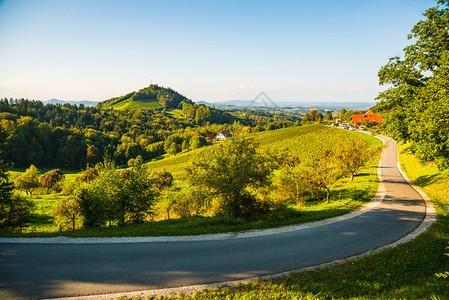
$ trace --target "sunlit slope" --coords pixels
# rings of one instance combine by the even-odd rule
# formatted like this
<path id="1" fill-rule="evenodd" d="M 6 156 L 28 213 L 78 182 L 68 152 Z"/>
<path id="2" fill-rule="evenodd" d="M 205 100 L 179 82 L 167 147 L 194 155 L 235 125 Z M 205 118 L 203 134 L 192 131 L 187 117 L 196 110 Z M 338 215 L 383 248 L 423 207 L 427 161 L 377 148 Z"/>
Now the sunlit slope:
<path id="1" fill-rule="evenodd" d="M 381 145 L 382 143 L 377 139 L 369 135 L 363 134 L 355 134 L 352 132 L 327 126 L 317 125 L 304 126 L 287 128 L 277 130 L 246 134 L 245 136 L 253 138 L 260 146 L 261 150 L 286 150 L 300 157 L 304 155 L 312 155 L 323 149 L 327 149 L 337 147 L 351 138 L 363 138 L 372 145 Z M 206 151 L 212 147 L 217 147 L 217 144 L 212 146 L 202 148 L 172 156 L 167 156 L 163 159 L 148 163 L 153 170 L 158 171 L 164 169 L 173 174 L 176 179 L 181 179 L 185 174 L 185 169 L 192 161 L 196 156 L 201 155 L 201 151 Z"/>

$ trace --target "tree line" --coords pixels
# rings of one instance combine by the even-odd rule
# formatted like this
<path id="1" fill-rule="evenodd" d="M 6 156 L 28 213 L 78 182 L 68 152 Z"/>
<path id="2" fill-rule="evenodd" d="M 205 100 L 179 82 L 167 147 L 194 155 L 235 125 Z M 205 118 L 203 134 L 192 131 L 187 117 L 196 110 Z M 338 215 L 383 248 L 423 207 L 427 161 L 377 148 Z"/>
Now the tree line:
<path id="1" fill-rule="evenodd" d="M 190 139 L 197 140 L 201 134 L 208 135 L 207 131 L 199 131 L 200 127 L 194 122 L 173 117 L 161 110 L 115 111 L 67 104 L 61 105 L 44 105 L 39 101 L 33 101 L 22 99 L 16 100 L 0 99 L 0 130 L 5 133 L 6 139 L 3 148 L 2 159 L 12 163 L 17 167 L 26 167 L 30 165 L 77 169 L 84 168 L 89 164 L 94 164 L 100 161 L 105 154 L 109 154 L 118 164 L 126 164 L 129 159 L 134 159 L 140 155 L 146 160 L 160 155 L 167 152 L 164 143 L 167 137 L 173 134 L 177 134 L 195 147 L 196 140 L 190 143 Z M 224 124 L 234 119 L 230 116 L 213 119 L 221 113 L 214 112 L 208 120 L 209 124 Z"/>
<path id="2" fill-rule="evenodd" d="M 213 108 L 188 102 L 181 103 L 184 118 L 175 117 L 165 110 L 105 110 L 94 107 L 89 107 L 66 104 L 62 105 L 44 104 L 42 102 L 23 99 L 0 99 L 0 130 L 6 135 L 1 159 L 14 164 L 17 167 L 27 167 L 33 164 L 39 167 L 50 167 L 76 169 L 82 169 L 101 161 L 103 156 L 107 154 L 119 165 L 127 164 L 129 160 L 139 157 L 148 160 L 166 153 L 173 154 L 205 146 L 208 142 L 205 137 L 211 133 L 216 134 L 222 130 L 226 130 L 236 133 L 277 129 L 298 125 L 296 122 L 281 120 L 268 122 L 264 119 L 250 118 L 238 119 L 230 114 Z"/>

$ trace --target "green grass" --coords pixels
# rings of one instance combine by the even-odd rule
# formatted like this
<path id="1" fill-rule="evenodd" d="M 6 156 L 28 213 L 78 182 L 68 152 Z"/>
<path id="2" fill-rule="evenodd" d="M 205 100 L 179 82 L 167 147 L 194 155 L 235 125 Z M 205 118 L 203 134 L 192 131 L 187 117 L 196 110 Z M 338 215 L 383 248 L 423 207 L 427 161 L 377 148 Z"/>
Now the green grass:
<path id="1" fill-rule="evenodd" d="M 449 270 L 449 257 L 442 255 L 449 239 L 449 203 L 447 199 L 449 190 L 448 172 L 440 172 L 434 164 L 422 164 L 412 155 L 400 153 L 401 165 L 411 180 L 423 189 L 431 199 L 436 207 L 439 217 L 438 221 L 426 232 L 412 241 L 367 257 L 333 266 L 294 274 L 270 280 L 257 281 L 252 283 L 233 287 L 202 291 L 192 296 L 181 296 L 177 299 L 449 299 L 449 279 L 438 278 L 435 274 Z"/>

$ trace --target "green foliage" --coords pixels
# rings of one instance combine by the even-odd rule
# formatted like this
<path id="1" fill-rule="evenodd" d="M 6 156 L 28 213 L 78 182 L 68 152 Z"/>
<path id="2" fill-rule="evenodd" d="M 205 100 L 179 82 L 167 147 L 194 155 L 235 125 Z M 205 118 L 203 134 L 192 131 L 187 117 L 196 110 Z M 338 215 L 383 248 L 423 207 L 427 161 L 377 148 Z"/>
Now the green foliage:
<path id="1" fill-rule="evenodd" d="M 161 191 L 165 188 L 171 187 L 173 182 L 173 178 L 172 174 L 163 169 L 162 171 L 158 172 L 153 171 L 150 175 L 150 178 L 154 187 L 155 188 L 160 191 Z"/>
<path id="2" fill-rule="evenodd" d="M 164 145 L 164 151 L 169 154 L 173 154 L 171 155 L 178 153 L 182 151 L 182 148 L 183 138 L 177 135 L 171 135 L 165 140 Z"/>
<path id="3" fill-rule="evenodd" d="M 148 168 L 139 161 L 133 166 L 120 172 L 116 171 L 115 163 L 106 157 L 103 163 L 99 166 L 98 175 L 89 186 L 81 187 L 76 196 L 80 209 L 80 213 L 84 220 L 84 226 L 88 228 L 103 226 L 107 220 L 109 223 L 116 222 L 120 225 L 127 223 L 140 223 L 144 221 L 145 217 L 152 213 L 152 207 L 154 200 L 158 193 L 153 186 L 153 182 L 148 171 Z"/>
<path id="4" fill-rule="evenodd" d="M 80 223 L 81 213 L 81 207 L 79 202 L 73 196 L 69 196 L 69 197 L 59 200 L 53 208 L 53 213 L 55 217 L 55 222 L 58 226 L 60 230 L 65 230 L 70 228 L 74 231 L 78 224 L 79 228 L 81 221 Z"/>
<path id="5" fill-rule="evenodd" d="M 39 173 L 37 168 L 33 165 L 31 165 L 26 171 L 25 173 L 16 179 L 14 185 L 16 189 L 23 190 L 28 194 L 32 196 L 33 191 L 40 186 L 39 179 Z"/>
<path id="6" fill-rule="evenodd" d="M 166 138 L 174 134 L 182 138 L 185 145 L 184 150 L 188 150 L 192 148 L 204 145 L 204 137 L 211 133 L 215 133 L 228 128 L 236 119 L 231 115 L 222 111 L 194 104 L 187 100 L 181 101 L 195 113 L 201 111 L 206 112 L 202 118 L 190 117 L 182 113 L 180 109 L 158 110 L 104 110 L 97 107 L 89 107 L 69 105 L 44 105 L 38 101 L 0 99 L 0 129 L 5 143 L 1 153 L 2 158 L 18 167 L 26 167 L 33 164 L 39 167 L 49 166 L 67 169 L 84 169 L 88 166 L 92 166 L 101 161 L 104 155 L 111 155 L 119 165 L 125 164 L 128 160 L 141 155 L 144 160 L 149 160 L 165 153 L 163 145 Z M 204 123 L 209 128 L 201 128 Z M 198 137 L 191 141 L 193 135 Z M 136 100 L 131 103 L 141 103 Z"/>
<path id="7" fill-rule="evenodd" d="M 344 174 L 349 174 L 352 182 L 354 177 L 359 171 L 370 159 L 372 159 L 376 152 L 379 152 L 379 148 L 369 148 L 368 144 L 364 140 L 358 139 L 349 139 L 347 142 L 339 146 L 336 150 L 336 158 L 341 165 L 342 170 Z"/>
<path id="8" fill-rule="evenodd" d="M 377 109 L 389 112 L 384 128 L 397 139 L 412 142 L 410 149 L 423 160 L 436 160 L 441 168 L 449 168 L 449 147 L 447 142 L 449 135 L 449 52 L 449 10 L 447 1 L 439 1 L 439 6 L 430 8 L 424 13 L 425 19 L 420 21 L 413 27 L 412 32 L 408 37 L 414 43 L 404 49 L 404 58 L 394 57 L 384 66 L 379 70 L 379 82 L 383 85 L 392 86 L 378 96 Z"/>
<path id="9" fill-rule="evenodd" d="M 32 209 L 34 208 L 32 202 L 18 195 L 13 194 L 13 183 L 9 179 L 9 174 L 6 165 L 0 160 L 0 228 L 4 228 L 15 227 L 19 226 L 21 228 L 23 223 L 28 219 Z"/>
<path id="10" fill-rule="evenodd" d="M 338 179 L 342 177 L 343 173 L 343 169 L 339 165 L 339 161 L 335 150 L 324 150 L 313 156 L 308 156 L 304 162 L 301 166 L 301 173 L 303 173 L 303 177 L 307 180 L 309 184 L 320 189 L 324 189 L 326 192 L 326 200 L 329 204 L 330 198 L 330 189 L 333 184 L 337 182 Z"/>
<path id="11" fill-rule="evenodd" d="M 320 122 L 323 120 L 323 116 L 320 112 L 319 114 L 316 109 L 306 113 L 302 121 L 304 122 L 302 123 L 316 122 Z"/>
<path id="12" fill-rule="evenodd" d="M 0 227 L 19 227 L 21 231 L 24 222 L 28 220 L 32 211 L 34 207 L 33 203 L 30 200 L 18 195 L 12 195 L 8 202 L 2 204 L 0 210 L 0 217 L 1 215 L 0 223 Z"/>
<path id="13" fill-rule="evenodd" d="M 234 217 L 248 217 L 257 213 L 261 208 L 255 196 L 249 193 L 246 189 L 251 186 L 259 186 L 268 183 L 268 177 L 273 170 L 273 166 L 267 157 L 257 152 L 257 146 L 252 139 L 241 137 L 235 137 L 222 142 L 219 146 L 203 152 L 201 156 L 188 169 L 189 182 L 194 186 L 205 188 L 207 193 L 218 195 L 221 199 L 221 208 L 226 215 Z"/>
<path id="14" fill-rule="evenodd" d="M 7 166 L 2 162 L 4 161 L 0 161 L 0 203 L 7 203 L 11 199 L 14 186 L 14 185 L 10 180 L 10 175 L 8 172 Z"/>

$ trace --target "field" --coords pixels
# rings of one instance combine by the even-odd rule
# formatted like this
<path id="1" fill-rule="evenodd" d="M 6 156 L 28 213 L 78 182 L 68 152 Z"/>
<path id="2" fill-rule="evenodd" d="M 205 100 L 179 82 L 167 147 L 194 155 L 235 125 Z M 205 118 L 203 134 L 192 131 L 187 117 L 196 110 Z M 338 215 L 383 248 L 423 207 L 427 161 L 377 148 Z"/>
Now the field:
<path id="1" fill-rule="evenodd" d="M 370 200 L 377 188 L 376 167 L 378 161 L 373 161 L 360 172 L 353 182 L 349 182 L 349 178 L 342 178 L 332 187 L 331 202 L 328 204 L 323 201 L 309 201 L 304 204 L 291 202 L 287 209 L 276 215 L 271 215 L 255 221 L 246 222 L 239 219 L 231 220 L 224 218 L 212 218 L 205 215 L 166 221 L 165 209 L 160 208 L 154 218 L 157 222 L 148 222 L 144 224 L 119 227 L 111 227 L 93 230 L 82 229 L 78 230 L 61 232 L 53 222 L 52 206 L 60 199 L 64 199 L 68 195 L 61 193 L 36 193 L 33 197 L 33 201 L 36 205 L 36 210 L 21 235 L 30 236 L 52 236 L 56 235 L 79 236 L 117 236 L 178 235 L 211 233 L 273 227 L 317 220 L 343 214 L 358 208 Z M 303 126 L 250 134 L 260 145 L 261 150 L 274 149 L 286 149 L 299 156 L 325 148 L 338 147 L 338 144 L 344 142 L 348 135 L 356 133 L 346 131 L 325 126 Z M 147 164 L 153 170 L 158 171 L 165 169 L 174 175 L 178 187 L 184 185 L 183 180 L 185 169 L 198 154 L 207 149 L 203 148 L 192 151 L 165 157 Z M 78 174 L 73 172 L 66 174 L 65 186 L 73 185 Z M 373 145 L 382 145 L 379 140 L 369 135 L 359 135 Z M 19 172 L 13 172 L 12 177 L 18 176 Z M 11 233 L 2 232 L 1 235 L 11 235 Z"/>
<path id="2" fill-rule="evenodd" d="M 106 108 L 112 108 L 117 110 L 121 110 L 128 109 L 126 110 L 147 109 L 153 109 L 160 108 L 161 106 L 156 100 L 150 99 L 152 100 L 144 100 L 134 101 L 126 100 L 110 106 Z"/>

